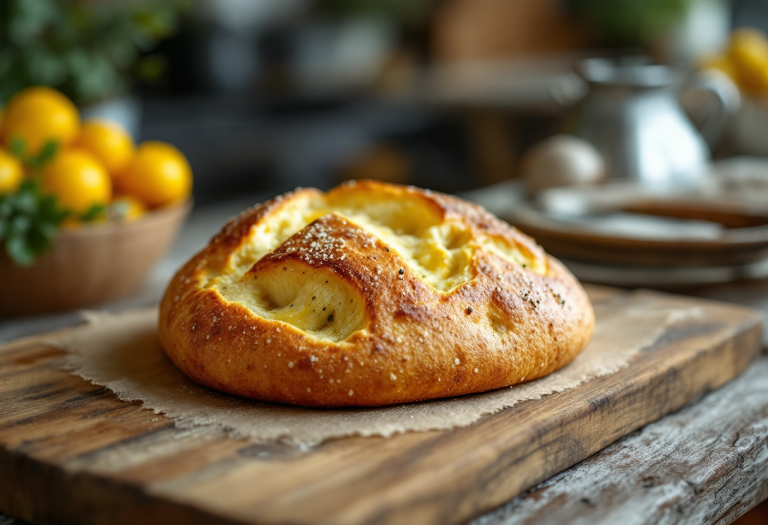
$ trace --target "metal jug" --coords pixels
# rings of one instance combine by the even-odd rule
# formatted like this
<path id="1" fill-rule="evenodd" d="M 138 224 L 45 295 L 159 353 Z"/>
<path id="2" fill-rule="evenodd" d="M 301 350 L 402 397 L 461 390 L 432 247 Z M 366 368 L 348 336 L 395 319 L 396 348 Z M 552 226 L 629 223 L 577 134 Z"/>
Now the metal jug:
<path id="1" fill-rule="evenodd" d="M 647 189 L 659 190 L 679 189 L 696 186 L 707 176 L 711 154 L 707 142 L 685 113 L 677 97 L 678 74 L 672 67 L 661 65 L 652 65 L 643 60 L 588 59 L 580 63 L 577 70 L 588 85 L 587 95 L 572 111 L 565 130 L 590 142 L 605 156 L 607 179 L 634 180 Z M 713 139 L 719 134 L 728 117 L 738 109 L 739 97 L 737 88 L 726 79 L 712 76 L 698 76 L 689 93 L 709 92 L 716 106 L 703 124 L 702 130 Z"/>

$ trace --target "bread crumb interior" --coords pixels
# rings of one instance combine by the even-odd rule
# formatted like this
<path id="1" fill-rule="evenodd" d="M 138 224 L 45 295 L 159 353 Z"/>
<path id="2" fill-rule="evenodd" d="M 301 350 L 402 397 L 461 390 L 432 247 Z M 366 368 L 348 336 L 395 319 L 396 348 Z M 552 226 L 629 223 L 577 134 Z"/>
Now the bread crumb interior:
<path id="1" fill-rule="evenodd" d="M 241 303 L 262 317 L 287 322 L 318 337 L 335 341 L 342 340 L 363 327 L 365 320 L 363 300 L 359 292 L 328 271 L 275 271 L 258 279 L 248 279 L 246 274 L 256 262 L 283 244 L 288 238 L 301 231 L 318 218 L 334 213 L 369 232 L 402 257 L 409 267 L 426 284 L 439 292 L 448 293 L 470 280 L 470 262 L 476 250 L 485 248 L 512 262 L 542 274 L 546 272 L 546 263 L 501 239 L 493 238 L 473 238 L 470 227 L 460 221 L 444 221 L 439 211 L 429 205 L 417 195 L 339 191 L 321 195 L 300 195 L 283 203 L 279 209 L 255 226 L 250 235 L 233 253 L 222 274 L 209 281 L 207 286 L 215 289 L 227 300 Z M 319 311 L 313 304 L 316 300 L 323 303 Z"/>
<path id="2" fill-rule="evenodd" d="M 279 267 L 253 275 L 247 274 L 241 281 L 217 287 L 219 293 L 229 301 L 240 303 L 262 317 L 284 322 L 297 327 L 319 338 L 339 342 L 365 326 L 365 311 L 364 302 L 360 292 L 328 270 L 320 269 L 310 270 L 305 266 L 291 262 Z"/>

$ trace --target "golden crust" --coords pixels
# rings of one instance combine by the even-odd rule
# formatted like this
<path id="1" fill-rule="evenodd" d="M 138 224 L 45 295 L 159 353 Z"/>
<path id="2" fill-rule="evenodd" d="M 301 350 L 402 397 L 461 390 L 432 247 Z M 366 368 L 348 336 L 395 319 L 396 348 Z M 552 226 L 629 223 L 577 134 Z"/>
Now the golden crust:
<path id="1" fill-rule="evenodd" d="M 594 327 L 594 312 L 583 288 L 560 263 L 545 254 L 535 242 L 477 206 L 450 196 L 416 189 L 373 182 L 362 182 L 340 186 L 326 194 L 313 190 L 298 190 L 246 211 L 228 223 L 171 281 L 160 306 L 159 335 L 166 353 L 185 374 L 202 385 L 248 398 L 307 406 L 375 406 L 417 401 L 487 391 L 541 377 L 569 363 L 589 341 Z M 277 246 L 254 262 L 237 259 L 270 220 L 305 202 L 342 202 L 384 198 L 388 203 L 406 201 L 436 220 L 430 235 L 447 223 L 463 234 L 460 247 L 434 245 L 440 254 L 468 253 L 464 268 L 441 269 L 457 276 L 457 286 L 442 291 L 424 281 L 427 270 L 415 264 L 404 248 L 398 250 L 343 213 L 325 213 L 276 242 Z M 328 315 L 298 288 L 332 286 L 333 315 Z M 304 298 L 302 304 L 250 303 L 236 299 L 251 293 L 272 297 Z M 237 264 L 247 264 L 243 272 L 236 271 Z M 431 258 L 422 250 L 419 261 Z M 452 265 L 462 265 L 458 254 Z"/>

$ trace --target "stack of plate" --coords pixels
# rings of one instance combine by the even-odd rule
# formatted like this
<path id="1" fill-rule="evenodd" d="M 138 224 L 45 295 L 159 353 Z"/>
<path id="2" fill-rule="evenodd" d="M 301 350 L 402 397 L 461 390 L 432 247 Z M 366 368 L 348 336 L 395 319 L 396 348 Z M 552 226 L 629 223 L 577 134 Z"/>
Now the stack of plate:
<path id="1" fill-rule="evenodd" d="M 754 176 L 744 176 L 744 163 L 728 165 L 710 179 L 711 183 L 694 192 L 656 194 L 627 183 L 616 183 L 599 186 L 558 188 L 539 193 L 534 201 L 527 199 L 521 187 L 507 183 L 508 189 L 481 192 L 467 197 L 478 202 L 534 238 L 550 253 L 564 262 L 577 277 L 586 281 L 610 285 L 670 288 L 768 277 L 768 169 L 764 162 L 749 164 L 753 169 L 758 168 Z M 766 183 L 763 188 L 754 185 L 761 180 Z"/>

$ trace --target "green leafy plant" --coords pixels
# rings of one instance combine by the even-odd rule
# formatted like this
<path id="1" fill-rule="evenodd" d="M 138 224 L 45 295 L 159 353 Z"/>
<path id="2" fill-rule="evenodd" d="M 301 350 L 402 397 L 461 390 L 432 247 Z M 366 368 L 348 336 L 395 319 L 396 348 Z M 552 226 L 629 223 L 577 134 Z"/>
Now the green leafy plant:
<path id="1" fill-rule="evenodd" d="M 0 242 L 4 243 L 7 255 L 17 264 L 23 266 L 32 265 L 40 255 L 49 250 L 61 224 L 69 214 L 58 206 L 54 196 L 44 194 L 37 181 L 29 179 L 22 184 L 17 193 L 0 196 Z"/>
<path id="2" fill-rule="evenodd" d="M 22 140 L 12 141 L 10 149 L 29 169 L 31 174 L 20 186 L 16 192 L 8 194 L 0 194 L 0 246 L 4 246 L 5 252 L 18 266 L 31 266 L 40 256 L 50 249 L 63 222 L 68 218 L 74 218 L 83 222 L 92 222 L 105 216 L 106 208 L 101 205 L 94 206 L 81 215 L 61 207 L 56 196 L 45 193 L 40 182 L 39 172 L 56 154 L 59 146 L 54 142 L 48 142 L 36 157 L 24 156 L 24 144 Z"/>
<path id="3" fill-rule="evenodd" d="M 575 0 L 575 12 L 584 20 L 606 37 L 618 45 L 644 45 L 650 40 L 671 29 L 683 19 L 691 7 L 697 0 Z"/>
<path id="4" fill-rule="evenodd" d="M 90 2 L 67 0 L 1 0 L 0 5 L 0 104 L 21 88 L 33 85 L 45 85 L 57 88 L 78 104 L 86 104 L 100 101 L 129 91 L 134 77 L 160 76 L 164 70 L 162 57 L 148 53 L 162 39 L 174 34 L 178 21 L 178 13 L 187 3 L 179 0 L 132 2 Z"/>

